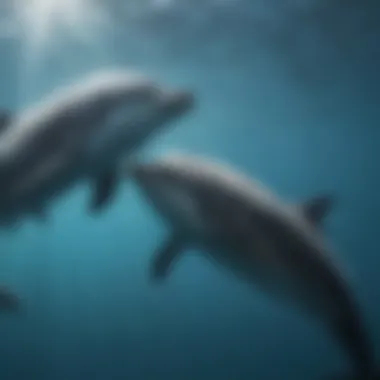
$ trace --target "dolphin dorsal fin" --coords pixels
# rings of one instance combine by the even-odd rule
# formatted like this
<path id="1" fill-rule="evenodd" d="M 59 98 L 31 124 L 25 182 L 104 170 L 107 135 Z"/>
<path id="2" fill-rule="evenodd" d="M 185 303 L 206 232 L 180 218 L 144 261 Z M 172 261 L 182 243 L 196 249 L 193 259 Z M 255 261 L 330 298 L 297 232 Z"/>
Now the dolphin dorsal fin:
<path id="1" fill-rule="evenodd" d="M 319 195 L 321 196 L 314 197 L 308 200 L 302 204 L 301 208 L 304 215 L 307 220 L 314 225 L 319 226 L 330 211 L 332 207 L 334 202 L 334 198 L 330 195 Z"/>

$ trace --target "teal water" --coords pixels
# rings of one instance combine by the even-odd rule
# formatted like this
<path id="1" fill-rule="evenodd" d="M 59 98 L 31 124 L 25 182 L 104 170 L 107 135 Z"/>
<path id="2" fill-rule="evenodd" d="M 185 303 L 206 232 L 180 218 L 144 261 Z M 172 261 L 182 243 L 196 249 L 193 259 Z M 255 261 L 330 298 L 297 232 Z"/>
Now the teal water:
<path id="1" fill-rule="evenodd" d="M 380 265 L 377 246 L 380 178 L 378 174 L 380 141 L 379 116 L 380 11 L 375 1 L 349 2 L 330 1 L 288 2 L 201 1 L 121 2 L 113 0 L 99 10 L 89 0 L 83 12 L 79 0 L 72 6 L 71 13 L 62 7 L 56 24 L 64 24 L 57 32 L 47 30 L 44 44 L 39 36 L 43 9 L 30 15 L 30 20 L 38 19 L 40 23 L 23 23 L 21 29 L 9 29 L 8 21 L 19 14 L 4 8 L 4 35 L 0 41 L 0 105 L 15 111 L 41 98 L 56 86 L 98 68 L 132 65 L 169 84 L 190 86 L 199 97 L 198 110 L 147 145 L 142 156 L 152 157 L 176 148 L 223 159 L 266 183 L 285 199 L 296 203 L 324 191 L 336 194 L 337 204 L 326 222 L 326 236 L 344 267 L 361 308 L 379 357 L 380 335 L 378 296 Z M 0 379 L 93 380 L 199 380 L 304 379 L 321 378 L 335 371 L 350 372 L 350 364 L 341 350 L 327 333 L 296 311 L 279 304 L 230 277 L 194 252 L 186 253 L 167 282 L 159 286 L 149 283 L 147 269 L 153 252 L 168 233 L 137 192 L 132 182 L 125 182 L 112 205 L 100 217 L 91 217 L 87 212 L 91 188 L 85 187 L 68 194 L 51 209 L 46 224 L 28 221 L 11 233 L 2 231 L 0 239 L 1 257 L 0 280 L 14 288 L 27 302 L 26 316 L 0 316 Z M 92 16 L 99 13 L 108 15 L 100 26 Z M 76 15 L 65 22 L 65 12 Z"/>

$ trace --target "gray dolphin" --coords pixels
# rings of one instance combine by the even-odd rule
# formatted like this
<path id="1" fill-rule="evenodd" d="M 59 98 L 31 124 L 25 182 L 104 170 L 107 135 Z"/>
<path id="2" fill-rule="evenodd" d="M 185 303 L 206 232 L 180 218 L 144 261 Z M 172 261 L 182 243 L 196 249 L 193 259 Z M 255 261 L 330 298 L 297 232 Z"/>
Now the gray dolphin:
<path id="1" fill-rule="evenodd" d="M 92 211 L 98 211 L 107 204 L 114 192 L 118 182 L 117 167 L 122 158 L 131 156 L 148 141 L 152 134 L 192 109 L 194 104 L 194 95 L 190 91 L 171 89 L 154 81 L 141 73 L 126 69 L 96 71 L 84 77 L 76 83 L 57 88 L 39 103 L 32 106 L 19 114 L 14 115 L 4 110 L 0 115 L 0 223 L 3 227 L 12 226 L 24 216 L 30 214 L 44 219 L 47 204 L 59 194 L 77 184 L 84 181 L 92 181 L 94 189 L 90 206 Z"/>
<path id="2" fill-rule="evenodd" d="M 157 281 L 167 276 L 174 263 L 187 247 L 199 248 L 213 261 L 222 265 L 236 275 L 275 297 L 289 302 L 327 327 L 347 352 L 354 365 L 356 379 L 367 380 L 376 379 L 372 348 L 364 328 L 358 308 L 341 270 L 335 262 L 332 253 L 325 243 L 319 225 L 332 206 L 333 200 L 332 196 L 322 195 L 296 206 L 282 202 L 269 190 L 224 164 L 219 164 L 206 158 L 178 153 L 168 155 L 150 163 L 136 163 L 131 170 L 140 190 L 173 232 L 155 254 L 151 268 L 151 277 Z"/>

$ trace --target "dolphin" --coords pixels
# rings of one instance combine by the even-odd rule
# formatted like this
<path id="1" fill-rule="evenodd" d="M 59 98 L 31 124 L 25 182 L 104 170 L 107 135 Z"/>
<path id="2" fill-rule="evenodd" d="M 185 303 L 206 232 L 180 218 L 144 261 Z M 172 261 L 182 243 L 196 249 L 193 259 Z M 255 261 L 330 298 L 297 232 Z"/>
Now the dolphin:
<path id="1" fill-rule="evenodd" d="M 100 211 L 110 200 L 118 184 L 118 165 L 121 160 L 132 156 L 157 132 L 194 108 L 195 96 L 191 91 L 171 88 L 157 82 L 140 72 L 127 69 L 111 69 L 92 72 L 76 82 L 56 88 L 38 103 L 34 104 L 18 114 L 4 109 L 0 113 L 0 225 L 5 228 L 12 226 L 24 216 L 33 216 L 45 221 L 47 205 L 60 194 L 80 183 L 91 182 L 93 189 L 93 193 L 89 207 L 92 212 Z"/>
<path id="2" fill-rule="evenodd" d="M 343 378 L 367 380 L 380 379 L 375 369 L 372 346 L 368 339 L 359 310 L 343 273 L 322 235 L 322 222 L 334 203 L 334 196 L 326 194 L 319 195 L 298 205 L 282 202 L 274 192 L 222 162 L 217 162 L 205 157 L 178 152 L 169 154 L 148 163 L 137 162 L 129 169 L 142 195 L 171 231 L 170 235 L 154 254 L 150 269 L 151 279 L 157 282 L 165 279 L 185 249 L 191 247 L 205 253 L 208 258 L 239 278 L 278 300 L 288 303 L 326 328 L 346 351 L 353 364 L 355 376 Z"/>

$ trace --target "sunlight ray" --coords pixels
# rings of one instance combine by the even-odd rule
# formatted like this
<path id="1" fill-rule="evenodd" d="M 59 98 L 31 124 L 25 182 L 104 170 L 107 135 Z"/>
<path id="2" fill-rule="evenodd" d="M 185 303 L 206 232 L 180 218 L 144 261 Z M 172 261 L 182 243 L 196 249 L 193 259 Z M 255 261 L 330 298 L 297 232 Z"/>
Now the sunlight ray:
<path id="1" fill-rule="evenodd" d="M 12 24 L 17 26 L 17 37 L 21 43 L 22 51 L 20 73 L 20 91 L 25 95 L 33 85 L 34 78 L 39 76 L 36 73 L 44 60 L 49 56 L 60 52 L 67 42 L 73 42 L 87 48 L 96 42 L 99 36 L 112 24 L 106 11 L 105 3 L 95 0 L 12 0 L 12 10 L 11 14 Z M 70 59 L 63 55 L 62 60 Z"/>

